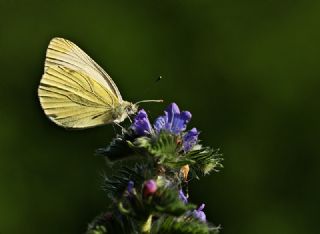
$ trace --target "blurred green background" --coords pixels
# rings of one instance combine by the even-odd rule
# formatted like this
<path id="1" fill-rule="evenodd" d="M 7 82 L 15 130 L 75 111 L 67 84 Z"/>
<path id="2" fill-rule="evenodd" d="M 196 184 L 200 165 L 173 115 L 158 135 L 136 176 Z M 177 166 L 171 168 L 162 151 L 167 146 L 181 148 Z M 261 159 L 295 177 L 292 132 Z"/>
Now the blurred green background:
<path id="1" fill-rule="evenodd" d="M 55 36 L 65 37 L 76 43 L 92 57 L 112 76 L 126 100 L 131 101 L 154 98 L 165 98 L 164 104 L 143 104 L 153 117 L 161 114 L 166 105 L 173 101 L 177 102 L 182 109 L 192 111 L 193 119 L 189 126 L 194 126 L 202 131 L 201 138 L 203 143 L 220 149 L 224 154 L 224 169 L 201 180 L 191 182 L 191 200 L 196 203 L 205 202 L 208 219 L 217 224 L 221 224 L 223 234 L 284 234 L 319 233 L 320 190 L 319 186 L 320 170 L 319 138 L 320 126 L 319 92 L 320 82 L 320 1 L 249 1 L 191 1 L 187 0 L 171 1 L 109 1 L 105 0 L 83 1 L 28 1 L 0 0 L 0 62 L 1 66 L 0 165 L 0 234 L 30 234 L 83 233 L 88 223 L 100 212 L 105 210 L 108 204 L 106 196 L 101 190 L 102 175 L 106 169 L 103 159 L 92 155 L 95 149 L 107 144 L 114 135 L 112 127 L 107 126 L 81 131 L 67 131 L 54 125 L 43 114 L 37 98 L 37 89 L 43 70 L 45 53 L 49 40 Z M 154 82 L 160 74 L 164 78 L 159 82 Z"/>

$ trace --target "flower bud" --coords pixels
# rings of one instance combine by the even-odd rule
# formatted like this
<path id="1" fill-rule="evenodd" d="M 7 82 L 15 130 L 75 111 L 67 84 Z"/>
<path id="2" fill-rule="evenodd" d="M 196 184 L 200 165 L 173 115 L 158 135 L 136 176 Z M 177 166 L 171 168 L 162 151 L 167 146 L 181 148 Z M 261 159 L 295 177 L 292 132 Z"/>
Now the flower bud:
<path id="1" fill-rule="evenodd" d="M 147 182 L 146 180 L 143 186 L 143 196 L 146 196 L 144 197 L 151 195 L 155 193 L 157 189 L 157 185 L 155 181 L 153 180 L 148 180 Z"/>
<path id="2" fill-rule="evenodd" d="M 134 186 L 134 182 L 133 181 L 129 181 L 127 187 L 127 191 L 129 194 L 133 192 Z"/>

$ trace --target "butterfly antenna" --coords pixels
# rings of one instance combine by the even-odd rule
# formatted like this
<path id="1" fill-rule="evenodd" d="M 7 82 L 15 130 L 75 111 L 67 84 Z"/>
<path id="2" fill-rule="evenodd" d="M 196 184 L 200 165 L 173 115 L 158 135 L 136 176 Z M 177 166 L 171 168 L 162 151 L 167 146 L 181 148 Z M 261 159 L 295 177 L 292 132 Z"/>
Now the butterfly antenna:
<path id="1" fill-rule="evenodd" d="M 143 101 L 136 102 L 135 105 L 140 103 L 151 102 L 163 102 L 163 100 L 141 100 Z"/>

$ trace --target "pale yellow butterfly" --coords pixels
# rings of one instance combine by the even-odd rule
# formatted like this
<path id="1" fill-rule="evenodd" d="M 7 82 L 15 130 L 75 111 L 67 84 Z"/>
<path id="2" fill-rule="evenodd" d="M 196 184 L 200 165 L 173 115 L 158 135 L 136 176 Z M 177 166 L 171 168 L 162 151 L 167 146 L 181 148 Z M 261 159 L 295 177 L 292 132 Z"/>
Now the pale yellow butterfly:
<path id="1" fill-rule="evenodd" d="M 136 113 L 138 108 L 137 106 L 138 102 L 134 104 L 123 100 L 117 87 L 111 78 L 100 66 L 75 44 L 68 40 L 61 38 L 53 38 L 50 42 L 47 51 L 46 56 L 44 73 L 40 82 L 38 93 L 41 105 L 48 118 L 58 125 L 66 128 L 77 129 L 81 129 L 113 123 L 117 124 L 121 122 L 130 115 Z M 141 102 L 160 102 L 163 100 L 146 100 Z"/>

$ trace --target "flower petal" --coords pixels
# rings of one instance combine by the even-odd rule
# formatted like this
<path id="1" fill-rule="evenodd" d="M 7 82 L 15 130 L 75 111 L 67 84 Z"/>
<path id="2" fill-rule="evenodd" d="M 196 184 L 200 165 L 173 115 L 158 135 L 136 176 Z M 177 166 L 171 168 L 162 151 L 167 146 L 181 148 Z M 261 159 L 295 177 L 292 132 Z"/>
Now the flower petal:
<path id="1" fill-rule="evenodd" d="M 192 149 L 195 144 L 197 143 L 198 139 L 199 132 L 198 132 L 196 128 L 193 128 L 187 132 L 183 137 L 183 146 L 182 146 L 184 151 L 187 152 Z"/>
<path id="2" fill-rule="evenodd" d="M 180 114 L 180 111 L 178 105 L 176 103 L 171 103 L 166 109 L 167 114 L 168 112 L 168 119 L 171 123 L 171 121 L 173 118 L 175 114 Z"/>
<path id="3" fill-rule="evenodd" d="M 185 130 L 187 126 L 187 123 L 190 121 L 191 117 L 191 113 L 187 111 L 184 111 L 180 113 L 182 114 L 176 114 L 173 119 L 173 121 L 171 127 L 171 132 L 177 134 Z"/>
<path id="4" fill-rule="evenodd" d="M 154 125 L 156 132 L 160 132 L 162 129 L 174 134 L 178 134 L 185 130 L 188 122 L 189 122 L 192 116 L 190 112 L 186 111 L 180 112 L 178 105 L 176 103 L 172 103 L 166 108 L 165 112 L 164 110 L 165 115 L 158 117 L 155 122 Z"/>
<path id="5" fill-rule="evenodd" d="M 201 204 L 201 205 L 198 209 L 193 211 L 192 213 L 195 218 L 203 222 L 206 222 L 206 216 L 204 212 L 202 210 L 204 209 L 205 205 L 206 204 Z"/>
<path id="6" fill-rule="evenodd" d="M 188 202 L 188 198 L 187 197 L 184 193 L 182 189 L 180 189 L 179 192 L 179 196 L 180 200 L 182 200 L 186 205 Z"/>
<path id="7" fill-rule="evenodd" d="M 155 121 L 154 125 L 154 129 L 155 129 L 158 134 L 162 128 L 163 130 L 166 124 L 167 120 L 166 116 L 159 116 Z"/>
<path id="8" fill-rule="evenodd" d="M 180 114 L 180 112 L 179 108 L 176 103 L 171 103 L 166 109 L 165 113 L 168 118 L 166 126 L 167 129 L 170 130 L 172 126 L 174 119 L 177 114 Z"/>
<path id="9" fill-rule="evenodd" d="M 140 136 L 145 135 L 149 133 L 151 133 L 152 129 L 151 125 L 148 118 L 147 114 L 144 109 L 141 109 L 135 117 L 134 119 L 134 123 L 133 123 L 132 127 L 136 134 Z"/>

